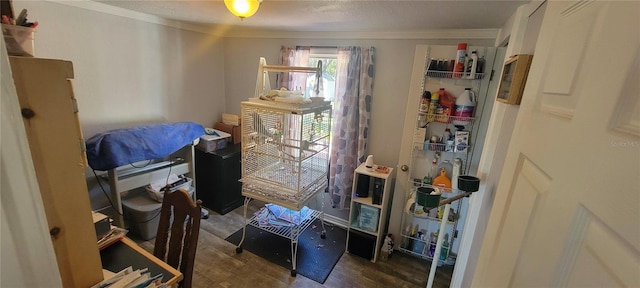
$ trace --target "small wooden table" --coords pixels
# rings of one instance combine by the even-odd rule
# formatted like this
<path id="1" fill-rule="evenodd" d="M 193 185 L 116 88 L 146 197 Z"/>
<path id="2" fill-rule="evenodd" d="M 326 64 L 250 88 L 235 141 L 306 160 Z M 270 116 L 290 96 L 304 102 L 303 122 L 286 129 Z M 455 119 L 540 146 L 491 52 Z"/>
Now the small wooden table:
<path id="1" fill-rule="evenodd" d="M 183 279 L 183 274 L 163 261 L 147 251 L 125 236 L 123 239 L 103 249 L 100 253 L 103 268 L 116 273 L 130 266 L 135 270 L 147 268 L 152 276 L 163 274 L 163 282 L 172 287 L 177 287 L 178 282 Z"/>

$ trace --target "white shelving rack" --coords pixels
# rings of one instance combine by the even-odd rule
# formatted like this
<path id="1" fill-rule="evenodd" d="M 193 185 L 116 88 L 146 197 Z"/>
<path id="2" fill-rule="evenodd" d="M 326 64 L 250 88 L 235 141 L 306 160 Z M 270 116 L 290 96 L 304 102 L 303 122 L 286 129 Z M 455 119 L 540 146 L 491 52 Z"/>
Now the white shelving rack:
<path id="1" fill-rule="evenodd" d="M 268 72 L 288 72 L 317 73 L 322 68 L 266 65 L 266 61 L 261 57 L 259 65 L 258 78 L 255 97 L 241 103 L 242 133 L 241 149 L 242 157 L 242 194 L 245 198 L 244 205 L 244 216 L 247 221 L 247 207 L 252 198 L 274 204 L 290 209 L 291 213 L 299 211 L 321 192 L 327 188 L 328 182 L 327 177 L 329 162 L 329 136 L 331 128 L 331 102 L 320 102 L 296 104 L 261 100 L 258 96 L 270 91 Z M 285 238 L 291 240 L 292 262 L 291 276 L 296 276 L 296 265 L 298 237 L 315 219 L 320 218 L 322 225 L 321 239 L 326 237 L 323 218 L 323 203 L 320 211 L 312 210 L 309 216 L 299 224 L 288 227 L 261 227 L 255 217 L 248 219 L 248 224 Z M 242 238 L 236 249 L 236 253 L 241 253 L 246 230 L 246 224 Z"/>

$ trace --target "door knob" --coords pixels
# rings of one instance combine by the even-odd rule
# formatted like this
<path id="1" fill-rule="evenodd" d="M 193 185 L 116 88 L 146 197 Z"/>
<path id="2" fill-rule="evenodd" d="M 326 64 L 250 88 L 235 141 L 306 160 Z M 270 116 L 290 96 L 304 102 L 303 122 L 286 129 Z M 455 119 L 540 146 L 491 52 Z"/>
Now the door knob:
<path id="1" fill-rule="evenodd" d="M 408 171 L 409 167 L 406 165 L 402 165 L 400 169 L 404 172 Z"/>

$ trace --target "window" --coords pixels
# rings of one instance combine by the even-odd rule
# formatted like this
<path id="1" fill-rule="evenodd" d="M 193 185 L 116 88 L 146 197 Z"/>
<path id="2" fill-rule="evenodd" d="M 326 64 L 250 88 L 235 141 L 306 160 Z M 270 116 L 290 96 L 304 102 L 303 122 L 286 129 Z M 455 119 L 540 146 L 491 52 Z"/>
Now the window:
<path id="1" fill-rule="evenodd" d="M 321 76 L 322 83 L 321 84 L 322 89 L 321 89 L 319 97 L 323 97 L 329 101 L 333 101 L 335 94 L 335 85 L 337 61 L 337 47 L 311 47 L 309 55 L 309 61 L 308 66 L 316 67 L 319 60 L 322 62 L 323 73 Z M 314 74 L 307 77 L 305 96 L 306 95 L 313 96 L 313 90 L 315 86 L 316 78 Z"/>

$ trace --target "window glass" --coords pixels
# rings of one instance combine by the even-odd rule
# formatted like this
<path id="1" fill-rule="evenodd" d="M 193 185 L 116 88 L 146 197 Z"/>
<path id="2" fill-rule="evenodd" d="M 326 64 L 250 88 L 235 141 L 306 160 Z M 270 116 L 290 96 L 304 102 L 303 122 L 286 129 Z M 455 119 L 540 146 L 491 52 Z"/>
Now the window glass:
<path id="1" fill-rule="evenodd" d="M 308 66 L 316 67 L 321 60 L 323 71 L 321 79 L 322 82 L 319 97 L 324 97 L 325 100 L 332 101 L 335 97 L 335 84 L 337 60 L 337 48 L 311 48 Z M 316 74 L 310 74 L 307 78 L 306 89 L 305 94 L 307 97 L 315 95 L 314 90 L 316 87 Z"/>

